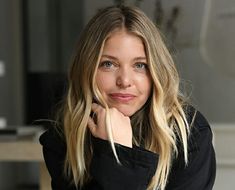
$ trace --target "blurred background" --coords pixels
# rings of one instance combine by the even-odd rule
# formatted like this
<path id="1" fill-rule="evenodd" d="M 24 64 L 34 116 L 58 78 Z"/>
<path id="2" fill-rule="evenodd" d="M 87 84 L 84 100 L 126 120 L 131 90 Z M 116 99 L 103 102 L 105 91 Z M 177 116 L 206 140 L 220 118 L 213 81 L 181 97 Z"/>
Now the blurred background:
<path id="1" fill-rule="evenodd" d="M 42 158 L 36 155 L 41 153 L 37 137 L 31 139 L 38 152 L 28 152 L 30 158 L 21 157 L 20 148 L 7 142 L 19 144 L 17 135 L 25 136 L 32 134 L 38 137 L 41 127 L 45 127 L 43 123 L 34 121 L 40 119 L 51 119 L 56 106 L 60 100 L 66 87 L 66 76 L 70 59 L 81 30 L 97 10 L 104 6 L 122 3 L 138 6 L 153 20 L 160 29 L 178 67 L 182 81 L 181 87 L 190 97 L 192 102 L 206 117 L 211 125 L 214 135 L 214 142 L 217 155 L 217 178 L 214 190 L 226 189 L 231 190 L 235 185 L 234 177 L 235 172 L 235 113 L 235 0 L 229 0 L 125 0 L 104 0 L 100 1 L 90 0 L 0 0 L 0 130 L 0 177 L 0 189 L 5 190 L 27 189 L 34 190 L 41 188 L 42 178 L 46 176 L 42 171 Z M 12 151 L 18 154 L 10 157 Z"/>

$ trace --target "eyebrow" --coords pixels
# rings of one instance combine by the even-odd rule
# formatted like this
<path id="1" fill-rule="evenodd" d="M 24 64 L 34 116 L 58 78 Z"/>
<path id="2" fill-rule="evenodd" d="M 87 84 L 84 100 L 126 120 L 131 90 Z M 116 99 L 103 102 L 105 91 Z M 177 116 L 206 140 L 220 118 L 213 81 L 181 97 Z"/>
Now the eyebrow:
<path id="1" fill-rule="evenodd" d="M 116 57 L 109 55 L 104 54 L 100 56 L 102 57 L 109 58 L 109 59 L 118 60 Z"/>
<path id="2" fill-rule="evenodd" d="M 100 56 L 103 57 L 108 58 L 113 60 L 117 60 L 119 59 L 114 56 L 104 54 Z M 148 59 L 144 56 L 145 57 L 139 56 L 141 57 L 136 57 L 135 56 L 134 61 L 146 60 Z"/>

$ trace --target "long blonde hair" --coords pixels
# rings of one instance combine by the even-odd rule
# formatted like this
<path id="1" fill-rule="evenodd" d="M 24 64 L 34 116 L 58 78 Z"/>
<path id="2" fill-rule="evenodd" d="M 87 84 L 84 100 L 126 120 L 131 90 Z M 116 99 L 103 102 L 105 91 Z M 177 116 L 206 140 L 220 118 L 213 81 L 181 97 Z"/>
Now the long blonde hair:
<path id="1" fill-rule="evenodd" d="M 186 164 L 188 159 L 187 152 L 187 147 L 188 125 L 183 108 L 183 99 L 180 94 L 179 89 L 179 78 L 173 60 L 164 43 L 157 28 L 147 17 L 143 12 L 136 8 L 124 6 L 112 6 L 101 10 L 92 18 L 81 35 L 69 73 L 69 87 L 66 101 L 64 106 L 63 119 L 64 130 L 67 146 L 67 151 L 65 163 L 65 168 L 68 174 L 72 175 L 74 183 L 81 186 L 89 179 L 89 167 L 92 154 L 92 145 L 90 141 L 90 133 L 87 127 L 88 120 L 91 110 L 92 101 L 95 97 L 106 109 L 108 114 L 108 107 L 99 90 L 96 84 L 95 79 L 97 69 L 100 59 L 100 55 L 102 51 L 105 41 L 112 32 L 116 30 L 125 28 L 126 31 L 141 38 L 144 44 L 153 86 L 151 95 L 145 106 L 131 117 L 134 137 L 133 138 L 133 143 L 142 146 L 146 149 L 159 154 L 159 160 L 156 172 L 147 189 L 153 189 L 157 187 L 163 189 L 165 188 L 173 159 L 177 154 L 177 149 L 176 140 L 179 138 L 184 151 L 184 158 Z M 113 143 L 111 131 L 108 133 L 115 156 L 118 160 Z M 110 128 L 108 121 L 106 121 L 108 128 Z"/>

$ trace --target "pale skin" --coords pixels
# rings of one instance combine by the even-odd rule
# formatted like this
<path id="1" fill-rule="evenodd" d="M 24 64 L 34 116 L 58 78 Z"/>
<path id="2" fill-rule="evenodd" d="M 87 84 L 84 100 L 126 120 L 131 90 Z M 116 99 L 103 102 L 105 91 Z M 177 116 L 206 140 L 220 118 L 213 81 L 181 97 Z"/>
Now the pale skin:
<path id="1" fill-rule="evenodd" d="M 105 42 L 96 77 L 97 85 L 105 100 L 110 108 L 111 124 L 114 142 L 128 147 L 132 147 L 132 128 L 130 120 L 130 117 L 144 105 L 150 95 L 152 81 L 148 69 L 148 65 L 144 45 L 141 39 L 137 36 L 128 32 L 124 29 L 122 29 L 112 33 L 110 37 Z M 94 122 L 93 118 L 89 118 L 88 126 L 93 136 L 106 140 L 108 139 L 105 123 L 105 114 L 106 110 L 100 104 L 92 103 L 92 110 L 96 115 L 98 121 Z"/>

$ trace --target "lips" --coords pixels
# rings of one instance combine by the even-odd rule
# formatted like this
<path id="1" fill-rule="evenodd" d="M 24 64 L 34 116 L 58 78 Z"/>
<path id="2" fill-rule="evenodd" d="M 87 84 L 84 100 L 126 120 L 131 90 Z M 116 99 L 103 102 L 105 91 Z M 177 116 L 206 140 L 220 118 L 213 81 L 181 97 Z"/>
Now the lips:
<path id="1" fill-rule="evenodd" d="M 136 96 L 132 94 L 124 93 L 113 93 L 109 94 L 111 98 L 115 101 L 122 102 L 126 103 L 134 99 Z"/>

